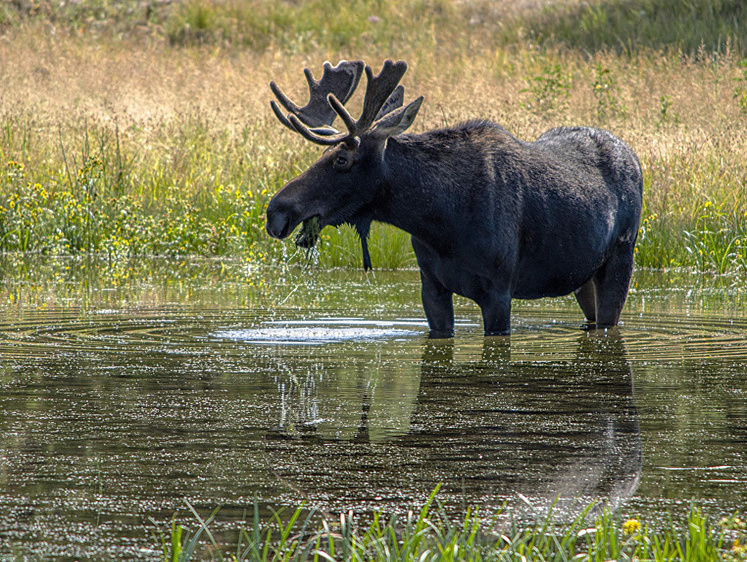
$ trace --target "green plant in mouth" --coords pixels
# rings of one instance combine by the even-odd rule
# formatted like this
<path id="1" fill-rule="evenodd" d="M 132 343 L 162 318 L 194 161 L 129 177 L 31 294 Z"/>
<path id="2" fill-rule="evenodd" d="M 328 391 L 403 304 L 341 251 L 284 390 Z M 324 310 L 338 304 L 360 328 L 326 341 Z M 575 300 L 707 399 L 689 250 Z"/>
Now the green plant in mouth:
<path id="1" fill-rule="evenodd" d="M 321 231 L 319 217 L 315 216 L 304 221 L 300 230 L 295 239 L 295 243 L 298 247 L 310 249 L 314 247 L 319 239 L 319 235 Z"/>

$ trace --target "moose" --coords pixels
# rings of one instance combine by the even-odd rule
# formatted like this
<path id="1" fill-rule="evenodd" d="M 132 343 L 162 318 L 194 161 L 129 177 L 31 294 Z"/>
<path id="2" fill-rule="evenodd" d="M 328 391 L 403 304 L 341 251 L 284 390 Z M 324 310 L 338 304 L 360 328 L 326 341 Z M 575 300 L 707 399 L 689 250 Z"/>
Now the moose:
<path id="1" fill-rule="evenodd" d="M 307 247 L 315 244 L 320 227 L 351 224 L 361 237 L 364 268 L 372 266 L 366 240 L 372 221 L 388 223 L 409 233 L 420 271 L 422 302 L 432 338 L 454 337 L 453 294 L 474 300 L 481 309 L 485 336 L 510 334 L 511 300 L 574 295 L 591 329 L 617 326 L 629 289 L 642 204 L 642 178 L 640 162 L 630 147 L 607 131 L 586 127 L 555 127 L 532 142 L 520 141 L 500 125 L 482 119 L 419 134 L 403 134 L 412 124 L 423 101 L 422 96 L 404 105 L 404 89 L 399 83 L 408 68 L 406 62 L 386 60 L 377 76 L 363 61 L 342 61 L 335 67 L 326 61 L 321 79 L 316 81 L 308 68 L 304 70 L 310 93 L 309 103 L 299 108 L 272 81 L 269 86 L 277 99 L 270 106 L 283 125 L 313 143 L 327 147 L 318 161 L 279 190 L 267 207 L 266 229 L 271 238 L 284 239 L 303 222 L 296 244 Z M 355 120 L 345 107 L 365 72 L 367 84 L 360 117 Z M 348 131 L 340 131 L 331 125 L 338 116 Z"/>

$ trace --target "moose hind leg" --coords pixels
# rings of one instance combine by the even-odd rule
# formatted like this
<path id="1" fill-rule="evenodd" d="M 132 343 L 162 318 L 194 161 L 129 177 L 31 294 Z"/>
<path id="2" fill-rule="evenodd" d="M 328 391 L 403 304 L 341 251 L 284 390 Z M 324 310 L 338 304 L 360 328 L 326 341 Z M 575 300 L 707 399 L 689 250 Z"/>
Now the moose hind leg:
<path id="1" fill-rule="evenodd" d="M 593 279 L 591 279 L 578 289 L 574 294 L 583 313 L 588 322 L 592 323 L 596 323 L 596 291 Z"/>
<path id="2" fill-rule="evenodd" d="M 611 256 L 595 274 L 593 278 L 596 291 L 596 327 L 608 327 L 617 325 L 623 307 L 627 297 L 630 279 L 632 274 L 634 257 L 634 243 L 620 243 L 614 250 Z"/>

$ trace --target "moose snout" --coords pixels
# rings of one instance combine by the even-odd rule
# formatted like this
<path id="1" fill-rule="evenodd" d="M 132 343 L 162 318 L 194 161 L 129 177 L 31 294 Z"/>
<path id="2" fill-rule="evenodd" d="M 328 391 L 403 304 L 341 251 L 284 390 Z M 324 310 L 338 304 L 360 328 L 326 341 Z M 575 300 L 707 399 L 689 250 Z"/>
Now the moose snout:
<path id="1" fill-rule="evenodd" d="M 289 227 L 290 223 L 289 217 L 285 213 L 277 212 L 272 212 L 268 209 L 267 215 L 266 230 L 271 237 L 278 239 L 282 239 L 288 236 L 290 229 Z"/>
<path id="2" fill-rule="evenodd" d="M 269 203 L 266 214 L 266 230 L 271 237 L 278 239 L 282 239 L 286 238 L 300 221 L 294 219 L 298 215 L 287 205 L 280 203 L 277 199 L 273 199 Z"/>

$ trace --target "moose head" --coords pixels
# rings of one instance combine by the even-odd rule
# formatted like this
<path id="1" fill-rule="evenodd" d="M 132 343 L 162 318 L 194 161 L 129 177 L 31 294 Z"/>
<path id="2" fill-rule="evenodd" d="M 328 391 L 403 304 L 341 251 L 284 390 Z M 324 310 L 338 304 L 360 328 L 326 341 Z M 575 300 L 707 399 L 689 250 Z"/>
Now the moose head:
<path id="1" fill-rule="evenodd" d="M 372 218 L 365 208 L 373 201 L 383 174 L 384 156 L 388 139 L 405 131 L 413 122 L 423 100 L 422 96 L 403 107 L 404 89 L 399 83 L 407 68 L 406 62 L 386 60 L 379 74 L 374 76 L 372 69 L 361 61 L 342 61 L 334 67 L 326 61 L 322 78 L 317 82 L 308 68 L 304 70 L 310 94 L 308 103 L 302 108 L 292 102 L 273 81 L 270 86 L 279 103 L 271 102 L 272 109 L 282 124 L 312 142 L 327 147 L 322 157 L 305 172 L 290 182 L 273 198 L 268 207 L 266 228 L 271 237 L 284 239 L 302 222 L 306 225 L 316 224 L 316 228 L 303 228 L 296 241 L 299 246 L 309 247 L 315 244 L 317 231 L 327 225 L 338 226 L 346 222 L 354 226 L 361 238 L 365 269 L 369 269 L 371 264 L 366 241 Z M 367 81 L 366 92 L 360 117 L 356 121 L 344 106 L 354 92 L 365 70 Z M 339 115 L 348 132 L 339 132 L 332 124 Z M 280 106 L 289 113 L 284 114 Z"/>

